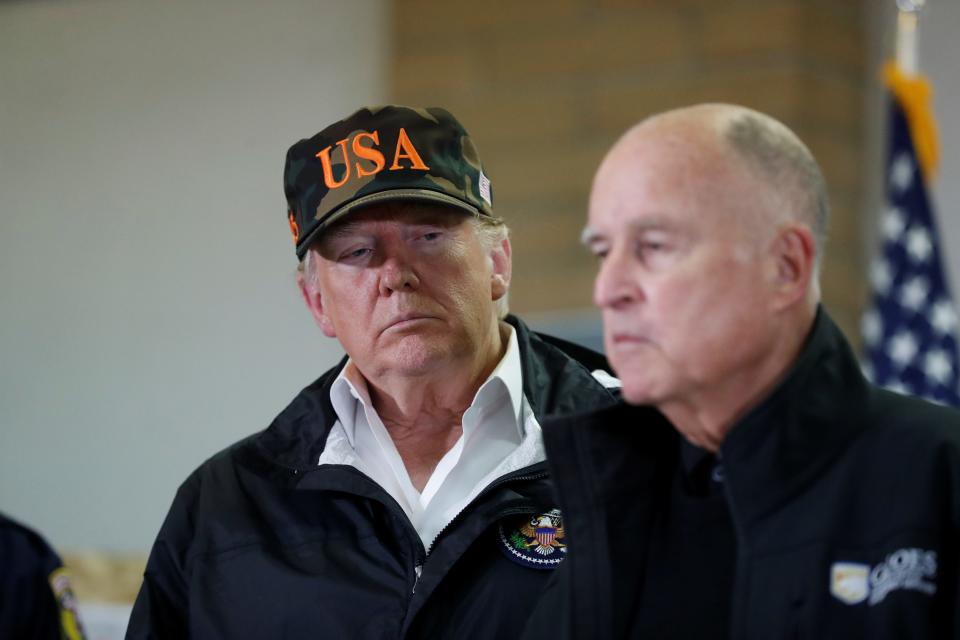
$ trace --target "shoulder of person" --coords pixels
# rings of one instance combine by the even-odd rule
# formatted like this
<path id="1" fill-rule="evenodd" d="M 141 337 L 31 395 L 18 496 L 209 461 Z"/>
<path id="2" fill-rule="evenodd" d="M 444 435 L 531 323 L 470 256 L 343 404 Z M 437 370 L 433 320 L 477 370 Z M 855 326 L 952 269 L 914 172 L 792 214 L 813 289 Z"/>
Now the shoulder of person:
<path id="1" fill-rule="evenodd" d="M 600 371 L 606 373 L 609 378 L 616 380 L 612 369 L 604 354 L 583 345 L 555 336 L 530 329 L 521 319 L 513 315 L 509 315 L 505 320 L 516 330 L 518 344 L 522 350 L 531 349 L 543 355 L 554 355 L 558 353 L 566 358 L 574 361 L 590 372 Z M 619 381 L 614 384 L 603 384 L 609 387 L 619 387 Z M 602 382 L 608 378 L 599 379 Z"/>
<path id="2" fill-rule="evenodd" d="M 899 432 L 931 442 L 942 442 L 960 445 L 960 409 L 935 403 L 913 396 L 901 394 L 877 387 L 872 388 L 870 409 L 866 419 L 873 423 L 869 426 L 878 426 Z"/>
<path id="3" fill-rule="evenodd" d="M 16 575 L 41 571 L 46 575 L 63 565 L 57 554 L 41 535 L 32 529 L 0 513 L 0 561 L 2 559 L 4 579 L 9 581 Z"/>
<path id="4" fill-rule="evenodd" d="M 284 475 L 296 475 L 295 471 L 301 467 L 304 461 L 320 455 L 314 456 L 300 448 L 324 439 L 319 431 L 326 431 L 335 418 L 329 396 L 330 386 L 346 362 L 345 356 L 341 361 L 299 392 L 277 415 L 267 427 L 244 437 L 210 456 L 181 484 L 180 493 L 189 494 L 198 492 L 202 484 L 229 482 L 238 464 L 257 472 L 265 472 L 269 469 Z"/>
<path id="5" fill-rule="evenodd" d="M 919 473 L 938 475 L 944 473 L 955 476 L 960 484 L 960 411 L 954 408 L 936 404 L 913 396 L 903 395 L 873 386 L 868 404 L 862 416 L 863 428 L 853 444 L 864 456 L 875 461 L 883 461 L 892 469 L 910 469 L 913 476 Z"/>

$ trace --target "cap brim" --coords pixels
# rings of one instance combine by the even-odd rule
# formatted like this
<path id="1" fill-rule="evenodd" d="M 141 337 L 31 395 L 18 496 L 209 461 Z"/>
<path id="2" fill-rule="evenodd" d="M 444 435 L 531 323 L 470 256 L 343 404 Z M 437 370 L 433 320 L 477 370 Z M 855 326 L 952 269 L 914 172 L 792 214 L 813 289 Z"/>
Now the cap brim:
<path id="1" fill-rule="evenodd" d="M 365 207 L 380 203 L 394 201 L 415 201 L 441 204 L 462 210 L 465 214 L 484 215 L 477 207 L 446 193 L 424 189 L 392 189 L 365 195 L 350 201 L 327 215 L 325 219 L 303 239 L 298 248 L 298 257 L 302 259 L 310 245 L 318 238 L 321 233 L 334 223 L 352 212 Z"/>

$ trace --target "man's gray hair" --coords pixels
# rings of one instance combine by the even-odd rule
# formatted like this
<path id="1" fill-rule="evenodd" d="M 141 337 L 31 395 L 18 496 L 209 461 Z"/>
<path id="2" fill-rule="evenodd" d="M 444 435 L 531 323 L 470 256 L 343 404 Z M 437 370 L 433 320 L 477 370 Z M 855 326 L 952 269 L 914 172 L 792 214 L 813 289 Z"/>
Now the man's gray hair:
<path id="1" fill-rule="evenodd" d="M 475 231 L 482 245 L 486 251 L 491 252 L 509 237 L 509 229 L 502 218 L 475 215 L 470 218 Z M 297 270 L 297 278 L 302 278 L 315 287 L 317 275 L 314 264 L 316 248 L 313 246 L 308 249 L 303 259 L 299 262 Z M 509 291 L 496 301 L 497 318 L 501 319 L 505 318 L 509 312 Z"/>
<path id="2" fill-rule="evenodd" d="M 489 217 L 475 214 L 471 219 L 482 245 L 487 252 L 492 252 L 505 240 L 509 238 L 509 229 L 503 219 L 498 217 Z M 496 301 L 497 318 L 503 320 L 509 312 L 509 289 L 503 296 Z"/>
<path id="3" fill-rule="evenodd" d="M 816 264 L 818 270 L 826 247 L 829 217 L 829 204 L 826 183 L 820 168 L 813 155 L 803 142 L 788 128 L 772 118 L 749 110 L 742 110 L 731 119 L 724 130 L 724 139 L 746 164 L 768 182 L 772 189 L 783 196 L 792 218 L 809 224 L 814 236 Z"/>

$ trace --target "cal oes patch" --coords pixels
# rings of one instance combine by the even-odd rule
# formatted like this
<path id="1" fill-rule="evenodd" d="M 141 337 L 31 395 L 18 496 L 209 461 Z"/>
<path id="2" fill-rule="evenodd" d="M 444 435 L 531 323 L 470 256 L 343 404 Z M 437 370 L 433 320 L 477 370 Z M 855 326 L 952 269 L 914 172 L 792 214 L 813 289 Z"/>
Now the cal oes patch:
<path id="1" fill-rule="evenodd" d="M 545 513 L 508 518 L 500 522 L 498 527 L 499 549 L 511 560 L 526 567 L 538 569 L 552 569 L 557 567 L 566 556 L 567 547 L 564 541 L 564 531 L 562 515 L 559 509 L 553 509 Z"/>
<path id="2" fill-rule="evenodd" d="M 845 604 L 852 605 L 860 603 L 867 599 L 870 590 L 868 578 L 871 566 L 865 564 L 846 562 L 836 562 L 831 567 L 830 590 L 831 594 Z"/>

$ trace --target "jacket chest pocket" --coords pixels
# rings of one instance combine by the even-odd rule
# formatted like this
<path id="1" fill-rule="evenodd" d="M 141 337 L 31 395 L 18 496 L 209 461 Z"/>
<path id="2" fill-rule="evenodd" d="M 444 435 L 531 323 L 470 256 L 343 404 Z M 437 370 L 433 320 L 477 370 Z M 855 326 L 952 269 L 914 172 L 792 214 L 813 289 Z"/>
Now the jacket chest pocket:
<path id="1" fill-rule="evenodd" d="M 951 614 L 942 597 L 938 597 L 940 568 L 937 550 L 922 540 L 912 541 L 905 537 L 871 545 L 839 546 L 822 543 L 805 545 L 785 552 L 751 558 L 744 586 L 744 608 L 739 619 L 747 632 L 743 634 L 734 633 L 734 637 L 765 638 L 927 638 L 948 621 Z"/>
<path id="2" fill-rule="evenodd" d="M 375 539 L 361 540 L 336 537 L 280 548 L 256 545 L 220 554 L 215 558 L 207 559 L 193 575 L 191 589 L 194 632 L 203 637 L 205 621 L 216 625 L 217 637 L 274 637 L 277 629 L 294 630 L 317 637 L 381 637 L 390 630 L 395 635 L 408 599 L 410 578 L 409 572 L 398 559 L 391 557 Z"/>

